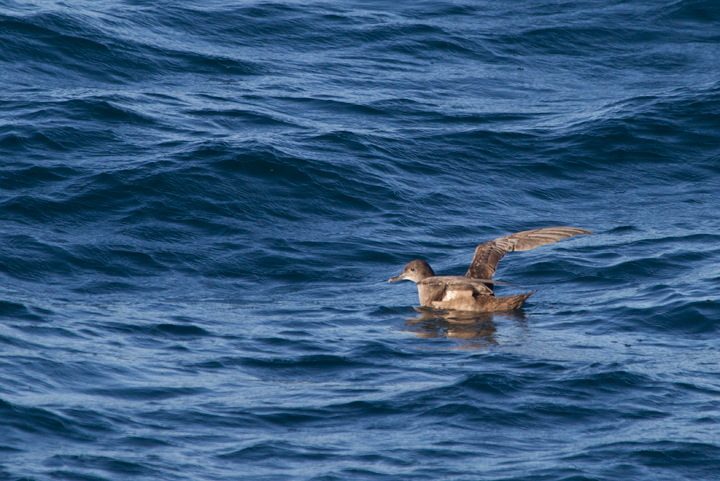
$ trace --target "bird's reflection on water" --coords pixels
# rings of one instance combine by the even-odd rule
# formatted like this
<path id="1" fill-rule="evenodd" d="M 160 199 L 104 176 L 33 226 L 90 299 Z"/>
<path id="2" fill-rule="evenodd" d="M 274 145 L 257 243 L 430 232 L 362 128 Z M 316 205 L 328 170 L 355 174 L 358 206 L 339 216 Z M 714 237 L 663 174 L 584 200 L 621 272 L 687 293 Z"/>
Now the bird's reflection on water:
<path id="1" fill-rule="evenodd" d="M 527 331 L 527 320 L 522 310 L 482 313 L 463 311 L 447 311 L 423 308 L 416 308 L 418 316 L 405 319 L 407 331 L 414 332 L 418 337 L 427 338 L 444 338 L 461 340 L 460 349 L 480 349 L 499 344 L 497 338 L 497 328 L 496 321 L 511 321 L 523 331 Z"/>

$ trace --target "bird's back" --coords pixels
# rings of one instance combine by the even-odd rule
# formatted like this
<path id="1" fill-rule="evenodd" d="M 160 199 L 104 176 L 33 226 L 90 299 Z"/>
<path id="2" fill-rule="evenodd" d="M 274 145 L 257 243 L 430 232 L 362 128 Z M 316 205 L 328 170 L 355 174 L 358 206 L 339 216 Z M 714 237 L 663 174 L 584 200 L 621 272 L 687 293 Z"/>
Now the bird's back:
<path id="1" fill-rule="evenodd" d="M 479 295 L 492 295 L 492 292 L 482 280 L 476 279 L 472 279 L 462 276 L 435 276 L 424 279 L 418 283 L 418 289 L 421 306 L 431 306 L 433 302 L 440 302 L 453 300 L 456 302 L 471 303 L 474 298 Z"/>

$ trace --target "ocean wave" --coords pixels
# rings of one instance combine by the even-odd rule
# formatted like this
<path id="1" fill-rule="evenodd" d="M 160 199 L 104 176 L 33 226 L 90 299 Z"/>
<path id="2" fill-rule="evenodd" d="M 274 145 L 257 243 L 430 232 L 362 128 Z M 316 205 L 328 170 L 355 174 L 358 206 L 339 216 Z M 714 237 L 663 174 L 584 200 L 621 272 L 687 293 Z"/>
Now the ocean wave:
<path id="1" fill-rule="evenodd" d="M 651 5 L 617 0 L 600 4 L 547 1 L 485 4 L 364 2 L 343 4 L 103 2 L 82 5 L 6 2 L 0 18 L 0 60 L 6 80 L 0 96 L 0 395 L 0 478 L 141 478 L 436 479 L 710 479 L 716 470 L 718 285 L 718 106 L 716 6 L 696 0 L 667 0 Z M 502 258 L 495 278 L 537 291 L 518 312 L 465 314 L 420 309 L 413 283 L 387 284 L 410 259 L 426 259 L 440 275 L 464 275 L 476 245 L 514 232 L 553 225 L 573 225 L 596 232 Z"/>

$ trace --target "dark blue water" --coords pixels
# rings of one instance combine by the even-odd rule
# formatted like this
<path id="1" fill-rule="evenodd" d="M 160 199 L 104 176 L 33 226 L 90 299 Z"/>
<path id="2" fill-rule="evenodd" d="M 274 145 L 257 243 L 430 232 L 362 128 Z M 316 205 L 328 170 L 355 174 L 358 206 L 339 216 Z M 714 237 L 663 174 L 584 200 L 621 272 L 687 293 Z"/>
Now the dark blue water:
<path id="1" fill-rule="evenodd" d="M 698 0 L 622 1 L 344 2 L 110 1 L 0 3 L 0 479 L 135 480 L 385 480 L 637 480 L 720 479 L 720 4 Z M 425 258 L 441 274 L 464 274 L 478 243 L 521 230 L 556 225 L 589 228 L 597 233 L 506 256 L 495 277 L 524 288 L 497 287 L 500 296 L 538 290 L 519 312 L 465 317 L 420 312 L 413 283 L 386 284 L 410 259 Z"/>

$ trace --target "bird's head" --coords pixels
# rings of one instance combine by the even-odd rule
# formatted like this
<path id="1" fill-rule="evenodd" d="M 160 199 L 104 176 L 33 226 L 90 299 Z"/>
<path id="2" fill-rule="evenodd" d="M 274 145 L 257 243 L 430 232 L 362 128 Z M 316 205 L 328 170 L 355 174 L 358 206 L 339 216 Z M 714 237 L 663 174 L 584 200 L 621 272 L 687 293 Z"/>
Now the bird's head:
<path id="1" fill-rule="evenodd" d="M 399 276 L 389 279 L 389 283 L 395 282 L 401 280 L 410 280 L 417 283 L 428 277 L 432 277 L 435 275 L 432 269 L 425 261 L 419 260 L 414 260 L 406 265 L 403 271 Z"/>

